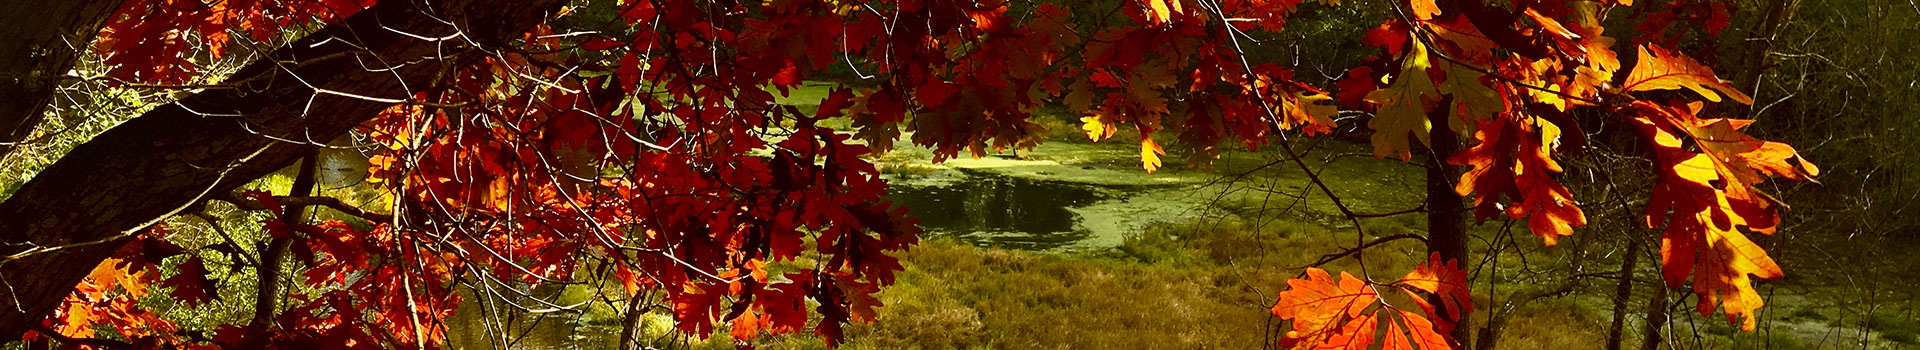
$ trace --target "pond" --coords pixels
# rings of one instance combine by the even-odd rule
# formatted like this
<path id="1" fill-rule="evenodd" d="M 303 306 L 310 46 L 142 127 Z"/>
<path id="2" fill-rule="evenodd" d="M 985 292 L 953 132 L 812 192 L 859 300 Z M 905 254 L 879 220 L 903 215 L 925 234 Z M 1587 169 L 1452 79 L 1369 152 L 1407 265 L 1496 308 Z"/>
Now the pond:
<path id="1" fill-rule="evenodd" d="M 966 175 L 952 181 L 921 185 L 896 185 L 887 198 L 910 209 L 910 215 L 919 219 L 928 236 L 950 236 L 980 246 L 1027 250 L 1049 250 L 1071 246 L 1090 237 L 1092 232 L 1079 225 L 1081 215 L 1069 209 L 1083 207 L 1125 195 L 1130 190 L 1123 188 L 1102 188 L 1091 185 L 1054 181 L 1035 180 L 975 172 L 961 172 Z"/>

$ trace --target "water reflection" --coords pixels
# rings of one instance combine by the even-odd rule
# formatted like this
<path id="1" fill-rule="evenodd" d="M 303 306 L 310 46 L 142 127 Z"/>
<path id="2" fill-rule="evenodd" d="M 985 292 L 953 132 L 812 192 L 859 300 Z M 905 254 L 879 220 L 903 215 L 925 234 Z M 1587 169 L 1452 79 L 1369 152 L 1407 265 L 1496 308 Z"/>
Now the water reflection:
<path id="1" fill-rule="evenodd" d="M 969 174 L 957 181 L 931 186 L 896 185 L 888 198 L 911 209 L 911 215 L 921 219 L 921 225 L 931 235 L 953 236 L 976 245 L 1025 250 L 1046 250 L 1069 246 L 1090 236 L 1091 232 L 1077 227 L 1078 215 L 1067 209 L 1086 206 L 1107 198 L 1109 194 L 1087 185 L 1062 182 L 1040 181 L 992 175 Z"/>

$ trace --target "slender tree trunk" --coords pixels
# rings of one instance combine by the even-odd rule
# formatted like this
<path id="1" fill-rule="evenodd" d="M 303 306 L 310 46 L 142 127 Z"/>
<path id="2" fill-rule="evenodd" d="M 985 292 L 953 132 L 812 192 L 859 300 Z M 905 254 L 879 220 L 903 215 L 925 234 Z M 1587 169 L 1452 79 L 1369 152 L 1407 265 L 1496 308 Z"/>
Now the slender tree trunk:
<path id="1" fill-rule="evenodd" d="M 0 100 L 0 156 L 8 155 L 17 143 L 27 140 L 44 118 L 53 93 L 62 78 L 74 65 L 80 51 L 88 48 L 105 21 L 126 0 L 0 0 L 0 63 Z"/>
<path id="2" fill-rule="evenodd" d="M 1668 287 L 1663 284 L 1656 284 L 1648 304 L 1646 312 L 1646 324 L 1644 330 L 1645 338 L 1642 346 L 1642 350 L 1657 350 L 1664 339 L 1661 332 L 1669 318 L 1667 299 Z"/>
<path id="3" fill-rule="evenodd" d="M 248 335 L 242 347 L 244 349 L 266 349 L 270 343 L 268 333 L 274 326 L 273 321 L 278 305 L 278 297 L 281 293 L 279 282 L 282 276 L 281 263 L 293 240 L 288 237 L 270 237 L 258 250 L 260 254 L 259 264 L 256 268 L 257 282 L 256 296 L 253 317 L 248 326 Z M 289 192 L 290 196 L 303 197 L 312 195 L 315 187 L 317 171 L 319 166 L 317 154 L 310 154 L 302 159 L 298 172 Z M 295 224 L 304 220 L 306 206 L 295 204 L 286 206 L 279 220 L 284 223 Z"/>
<path id="4" fill-rule="evenodd" d="M 1454 167 L 1446 163 L 1445 159 L 1460 149 L 1458 138 L 1450 127 L 1448 108 L 1435 108 L 1427 114 L 1433 126 L 1430 135 L 1430 153 L 1426 160 L 1426 203 L 1428 225 L 1428 252 L 1438 253 L 1441 259 L 1448 260 L 1466 261 L 1468 237 L 1466 233 L 1465 209 L 1461 196 L 1455 192 L 1453 184 L 1459 173 Z M 1470 348 L 1469 327 L 1457 327 L 1453 330 L 1452 338 L 1459 340 L 1456 349 Z M 1446 308 L 1436 308 L 1442 317 L 1451 320 L 1465 320 L 1467 315 L 1446 315 Z M 1445 106 L 1450 102 L 1443 99 L 1440 105 Z M 1442 301 L 1432 300 L 1437 306 Z"/>
<path id="5" fill-rule="evenodd" d="M 501 46 L 546 19 L 564 0 L 442 0 L 438 1 L 386 1 L 281 48 L 234 74 L 226 83 L 237 87 L 204 91 L 153 110 L 113 128 L 78 147 L 19 188 L 9 200 L 0 203 L 0 295 L 0 338 L 14 339 L 45 316 L 94 267 L 133 236 L 175 213 L 189 212 L 210 194 L 229 192 L 251 180 L 284 167 L 312 151 L 313 146 L 274 140 L 324 140 L 336 137 L 394 104 L 389 99 L 404 99 L 443 73 L 481 58 L 467 42 Z M 370 62 L 407 62 L 399 67 L 369 67 Z M 457 33 L 461 40 L 431 41 L 419 38 L 453 37 Z M 319 89 L 342 93 L 324 95 Z"/>
<path id="6" fill-rule="evenodd" d="M 1633 281 L 1640 249 L 1642 248 L 1642 240 L 1637 237 L 1630 237 L 1622 263 L 1613 303 L 1613 314 L 1611 323 L 1609 327 L 1606 349 L 1611 350 L 1622 350 L 1623 342 L 1624 325 L 1628 310 L 1628 303 L 1631 297 Z"/>
<path id="7" fill-rule="evenodd" d="M 1741 66 L 1739 72 L 1734 72 L 1734 83 L 1746 86 L 1746 92 L 1759 97 L 1760 78 L 1771 66 L 1767 59 L 1774 41 L 1784 27 L 1797 12 L 1801 0 L 1770 0 L 1764 5 L 1762 20 L 1749 30 L 1743 52 L 1739 58 Z M 1747 117 L 1753 117 L 1753 113 L 1758 111 L 1752 106 L 1738 106 Z"/>
<path id="8" fill-rule="evenodd" d="M 645 307 L 643 307 L 646 303 L 634 297 L 629 297 L 627 310 L 623 315 L 623 327 L 620 339 L 620 350 L 635 350 L 642 349 L 639 338 L 641 335 L 639 332 L 642 325 Z"/>
<path id="9" fill-rule="evenodd" d="M 1474 349 L 1481 350 L 1492 350 L 1498 348 L 1498 341 L 1505 326 L 1520 308 L 1536 300 L 1563 295 L 1571 293 L 1580 281 L 1576 279 L 1569 279 L 1560 283 L 1549 285 L 1536 284 L 1511 293 L 1497 305 L 1491 305 L 1482 313 L 1491 313 L 1485 326 L 1478 332 L 1479 336 L 1474 343 Z"/>

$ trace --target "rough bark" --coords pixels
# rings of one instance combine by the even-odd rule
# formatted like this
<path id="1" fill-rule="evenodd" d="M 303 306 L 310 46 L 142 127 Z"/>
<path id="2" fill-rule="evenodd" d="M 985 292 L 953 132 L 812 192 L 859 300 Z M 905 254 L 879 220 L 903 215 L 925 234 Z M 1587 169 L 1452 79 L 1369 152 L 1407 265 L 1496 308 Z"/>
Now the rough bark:
<path id="1" fill-rule="evenodd" d="M 17 143 L 25 141 L 44 118 L 53 93 L 64 75 L 72 68 L 80 51 L 86 49 L 105 21 L 125 0 L 0 0 L 0 42 L 0 78 L 0 119 L 0 157 L 9 153 Z"/>
<path id="2" fill-rule="evenodd" d="M 1468 238 L 1465 225 L 1465 207 L 1461 196 L 1455 192 L 1453 182 L 1461 172 L 1446 162 L 1445 158 L 1460 150 L 1460 141 L 1448 124 L 1448 108 L 1435 108 L 1427 114 L 1434 128 L 1430 131 L 1430 153 L 1426 161 L 1426 200 L 1428 235 L 1427 244 L 1429 253 L 1438 253 L 1442 260 L 1466 261 Z M 1461 349 L 1469 348 L 1469 327 L 1456 327 L 1451 336 L 1460 342 L 1454 346 Z M 1443 315 L 1446 319 L 1463 320 L 1467 317 L 1463 315 Z M 1445 308 L 1438 308 L 1436 312 L 1446 313 Z M 1441 300 L 1430 300 L 1438 305 Z M 1440 105 L 1447 105 L 1448 101 L 1442 101 Z"/>
<path id="3" fill-rule="evenodd" d="M 334 138 L 416 91 L 429 85 L 435 76 L 481 57 L 467 43 L 503 44 L 541 22 L 565 0 L 486 1 L 482 0 L 389 0 L 275 51 L 265 60 L 248 65 L 224 83 L 237 88 L 209 90 L 152 110 L 110 130 L 80 146 L 22 186 L 8 201 L 0 204 L 0 306 L 0 338 L 14 338 L 44 317 L 92 269 L 131 235 L 199 203 L 211 194 L 230 191 L 250 180 L 287 166 L 314 149 L 312 145 L 277 140 L 326 140 Z M 465 36 L 439 41 L 419 39 L 451 37 L 458 32 Z M 389 100 L 345 96 L 327 91 Z"/>

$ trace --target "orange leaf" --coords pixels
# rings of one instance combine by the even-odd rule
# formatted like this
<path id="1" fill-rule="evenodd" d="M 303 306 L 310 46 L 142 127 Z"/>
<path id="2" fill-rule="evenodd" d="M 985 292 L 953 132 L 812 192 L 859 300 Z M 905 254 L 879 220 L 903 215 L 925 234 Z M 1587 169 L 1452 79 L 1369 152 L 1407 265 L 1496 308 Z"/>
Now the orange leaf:
<path id="1" fill-rule="evenodd" d="M 1716 305 L 1725 310 L 1731 322 L 1741 323 L 1743 330 L 1753 331 L 1757 320 L 1751 313 L 1764 304 L 1748 277 L 1777 278 L 1784 274 L 1767 253 L 1742 234 L 1741 229 L 1770 234 L 1779 223 L 1771 199 L 1753 187 L 1772 175 L 1796 179 L 1811 179 L 1819 171 L 1785 144 L 1754 139 L 1736 130 L 1750 121 L 1696 118 L 1699 102 L 1683 107 L 1662 106 L 1642 101 L 1629 107 L 1640 131 L 1651 139 L 1660 181 L 1655 185 L 1645 218 L 1649 227 L 1655 227 L 1662 218 L 1669 218 L 1663 233 L 1663 276 L 1670 287 L 1679 287 L 1691 273 L 1694 292 L 1701 298 L 1697 308 L 1703 315 L 1710 315 Z M 1690 136 L 1705 154 L 1685 149 L 1680 133 Z"/>
<path id="2" fill-rule="evenodd" d="M 1474 311 L 1466 272 L 1458 266 L 1459 260 L 1448 260 L 1443 262 L 1438 252 L 1430 253 L 1430 259 L 1396 282 L 1441 297 L 1448 314 L 1456 322 L 1459 316 Z"/>
<path id="3" fill-rule="evenodd" d="M 1380 349 L 1399 349 L 1414 350 L 1416 345 L 1420 350 L 1443 350 L 1452 349 L 1451 342 L 1441 333 L 1437 331 L 1435 325 L 1426 318 L 1408 311 L 1394 310 L 1395 315 L 1401 323 L 1396 323 L 1392 325 L 1400 329 L 1389 329 Z"/>
<path id="4" fill-rule="evenodd" d="M 1721 97 L 1712 90 L 1717 90 L 1744 104 L 1752 104 L 1752 99 L 1715 75 L 1711 69 L 1686 56 L 1677 54 L 1657 46 L 1651 44 L 1641 47 L 1638 61 L 1623 85 L 1621 90 L 1626 92 L 1685 88 L 1700 94 L 1710 101 L 1719 102 Z"/>
<path id="5" fill-rule="evenodd" d="M 1280 127 L 1284 129 L 1292 129 L 1298 126 L 1301 131 L 1308 135 L 1314 135 L 1318 133 L 1329 133 L 1336 124 L 1331 118 L 1338 114 L 1338 107 L 1332 104 L 1333 98 L 1323 93 L 1313 91 L 1301 90 L 1293 92 L 1282 98 L 1280 106 L 1284 109 Z M 1330 103 L 1321 105 L 1322 101 Z"/>
<path id="6" fill-rule="evenodd" d="M 730 322 L 731 329 L 729 334 L 734 338 L 742 341 L 751 340 L 765 324 L 764 315 L 753 310 L 753 308 L 749 308 Z"/>
<path id="7" fill-rule="evenodd" d="M 1307 268 L 1308 279 L 1292 279 L 1288 281 L 1289 289 L 1279 293 L 1277 302 L 1270 310 L 1276 317 L 1292 320 L 1293 330 L 1287 333 L 1281 344 L 1314 344 L 1325 343 L 1343 333 L 1353 333 L 1335 328 L 1339 320 L 1358 316 L 1378 300 L 1378 295 L 1361 280 L 1343 272 L 1337 285 L 1326 271 L 1316 268 Z M 1374 328 L 1370 325 L 1362 328 L 1369 332 Z"/>
<path id="8" fill-rule="evenodd" d="M 1292 328 L 1279 342 L 1280 346 L 1291 349 L 1343 349 L 1354 350 L 1373 349 L 1376 342 L 1382 350 L 1449 349 L 1451 341 L 1437 331 L 1436 325 L 1423 316 L 1382 304 L 1374 289 L 1364 281 L 1343 272 L 1337 284 L 1326 271 L 1316 268 L 1307 268 L 1308 279 L 1293 279 L 1288 281 L 1289 289 L 1280 293 L 1278 300 L 1271 310 L 1275 316 L 1291 320 Z M 1437 263 L 1417 270 L 1401 283 L 1416 288 L 1428 287 L 1452 293 L 1450 286 L 1457 283 L 1464 294 L 1464 272 L 1450 272 Z M 1470 309 L 1470 300 L 1463 307 Z"/>
<path id="9" fill-rule="evenodd" d="M 1441 11 L 1434 0 L 1410 0 L 1411 6 L 1416 19 L 1423 20 L 1429 20 L 1434 18 L 1441 13 Z"/>

